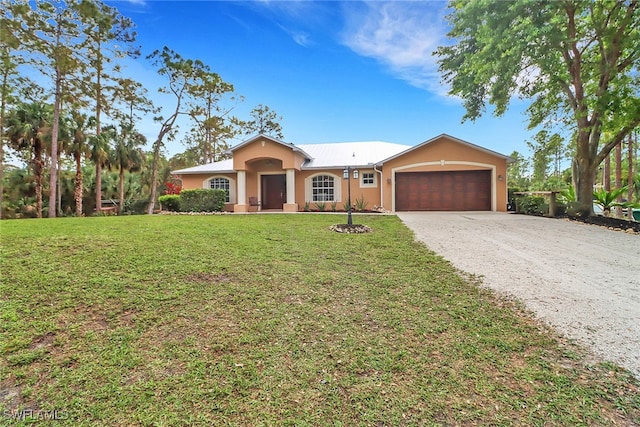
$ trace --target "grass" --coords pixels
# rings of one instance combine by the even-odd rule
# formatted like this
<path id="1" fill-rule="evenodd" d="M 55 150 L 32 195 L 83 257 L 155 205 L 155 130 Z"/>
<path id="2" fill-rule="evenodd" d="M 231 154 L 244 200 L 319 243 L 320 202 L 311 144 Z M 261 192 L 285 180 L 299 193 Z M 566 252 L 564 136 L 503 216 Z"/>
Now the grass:
<path id="1" fill-rule="evenodd" d="M 394 216 L 356 217 L 374 229 L 373 233 L 347 236 L 327 230 L 336 220 L 335 215 L 226 215 L 222 216 L 134 216 L 6 221 L 1 223 L 0 354 L 0 424 L 26 425 L 54 414 L 57 425 L 158 425 L 294 425 L 299 426 L 346 425 L 629 425 L 640 422 L 639 383 L 623 369 L 587 360 L 585 354 L 536 322 L 515 303 L 499 298 L 456 272 L 450 264 L 414 241 L 411 232 Z"/>

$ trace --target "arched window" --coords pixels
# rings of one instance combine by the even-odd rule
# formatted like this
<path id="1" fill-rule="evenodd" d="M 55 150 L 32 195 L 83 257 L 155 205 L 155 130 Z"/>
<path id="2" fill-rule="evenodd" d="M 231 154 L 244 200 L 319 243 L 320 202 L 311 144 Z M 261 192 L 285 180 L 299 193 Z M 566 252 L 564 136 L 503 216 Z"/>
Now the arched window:
<path id="1" fill-rule="evenodd" d="M 328 175 L 322 174 L 320 175 L 315 175 L 308 180 L 307 193 L 306 199 L 313 202 L 336 202 L 340 201 L 340 183 L 339 178 L 337 178 L 333 175 Z"/>
<path id="2" fill-rule="evenodd" d="M 213 189 L 221 189 L 226 191 L 226 203 L 230 203 L 231 199 L 231 187 L 229 178 L 219 177 L 213 177 L 208 180 L 208 188 Z"/>

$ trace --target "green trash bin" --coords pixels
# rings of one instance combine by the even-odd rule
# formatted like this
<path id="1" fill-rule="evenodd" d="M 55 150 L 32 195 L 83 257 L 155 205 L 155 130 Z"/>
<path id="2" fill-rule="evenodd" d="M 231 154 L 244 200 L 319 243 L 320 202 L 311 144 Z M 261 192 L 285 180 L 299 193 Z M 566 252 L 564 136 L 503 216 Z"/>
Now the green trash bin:
<path id="1" fill-rule="evenodd" d="M 636 221 L 640 221 L 640 209 L 632 209 L 632 215 L 634 220 Z"/>

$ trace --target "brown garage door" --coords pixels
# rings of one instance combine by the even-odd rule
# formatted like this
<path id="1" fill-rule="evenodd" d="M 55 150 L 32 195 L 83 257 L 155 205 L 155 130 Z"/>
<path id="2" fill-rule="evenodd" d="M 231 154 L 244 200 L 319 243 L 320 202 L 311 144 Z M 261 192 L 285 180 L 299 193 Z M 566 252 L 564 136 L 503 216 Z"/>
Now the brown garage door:
<path id="1" fill-rule="evenodd" d="M 471 171 L 419 172 L 396 173 L 396 210 L 401 211 L 484 211 L 491 210 L 491 170 L 475 170 Z"/>

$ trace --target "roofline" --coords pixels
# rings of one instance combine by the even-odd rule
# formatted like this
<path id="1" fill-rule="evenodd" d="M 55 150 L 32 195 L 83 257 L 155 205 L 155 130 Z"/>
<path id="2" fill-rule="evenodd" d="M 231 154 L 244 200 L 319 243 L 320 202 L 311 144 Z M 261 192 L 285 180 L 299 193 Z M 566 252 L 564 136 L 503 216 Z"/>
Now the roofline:
<path id="1" fill-rule="evenodd" d="M 238 149 L 250 144 L 262 138 L 267 139 L 273 142 L 284 146 L 291 149 L 295 152 L 301 153 L 305 158 L 309 160 L 314 159 L 310 155 L 303 150 L 291 143 L 287 143 L 267 135 L 262 134 L 258 134 L 242 142 L 226 151 L 225 154 L 231 154 Z"/>
<path id="2" fill-rule="evenodd" d="M 449 139 L 459 143 L 494 156 L 499 157 L 505 159 L 508 163 L 512 163 L 516 160 L 506 155 L 497 152 L 477 145 L 461 139 L 454 137 L 445 133 L 443 133 L 426 141 L 415 146 L 409 147 L 408 149 L 394 155 L 388 158 L 382 160 L 376 163 L 376 165 L 380 165 L 404 155 L 414 150 L 419 148 L 430 144 L 441 138 L 445 137 Z"/>
<path id="3" fill-rule="evenodd" d="M 372 163 L 367 164 L 351 165 L 345 165 L 339 166 L 335 165 L 331 166 L 316 166 L 308 167 L 302 166 L 300 170 L 331 170 L 336 169 L 343 170 L 348 167 L 352 169 L 356 168 L 369 169 L 374 169 L 376 164 Z"/>
<path id="4" fill-rule="evenodd" d="M 176 170 L 178 171 L 173 171 L 169 172 L 172 174 L 179 175 L 195 175 L 211 173 L 235 173 L 238 171 L 232 170 L 228 170 L 202 171 L 193 171 L 181 172 L 181 170 Z"/>

